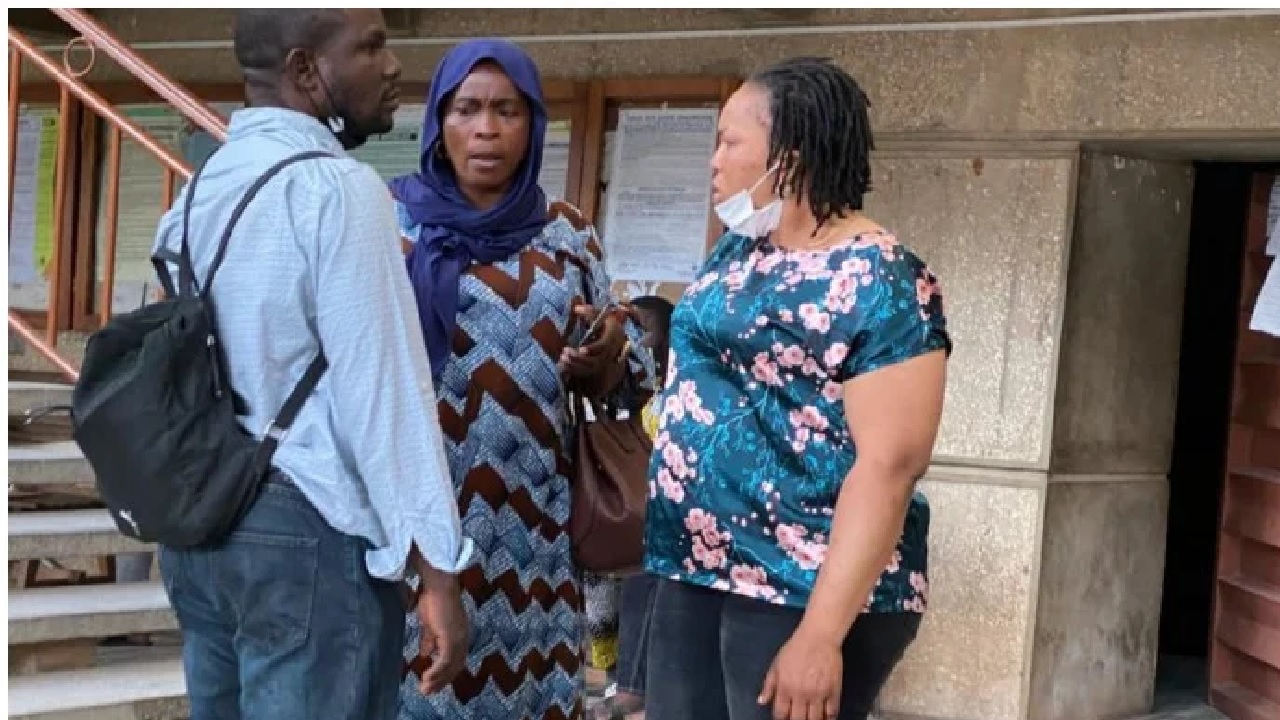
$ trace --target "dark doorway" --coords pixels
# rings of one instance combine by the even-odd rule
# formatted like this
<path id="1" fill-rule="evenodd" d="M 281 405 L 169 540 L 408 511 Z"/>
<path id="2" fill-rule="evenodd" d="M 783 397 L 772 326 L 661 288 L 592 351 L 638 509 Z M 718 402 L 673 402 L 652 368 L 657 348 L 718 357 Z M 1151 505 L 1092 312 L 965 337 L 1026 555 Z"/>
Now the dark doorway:
<path id="1" fill-rule="evenodd" d="M 1187 278 L 1184 302 L 1177 414 L 1169 480 L 1170 494 L 1163 601 L 1160 626 L 1156 708 L 1209 701 L 1208 667 L 1220 510 L 1224 481 L 1235 353 L 1240 313 L 1241 272 L 1252 181 L 1258 165 L 1198 162 L 1195 171 Z"/>

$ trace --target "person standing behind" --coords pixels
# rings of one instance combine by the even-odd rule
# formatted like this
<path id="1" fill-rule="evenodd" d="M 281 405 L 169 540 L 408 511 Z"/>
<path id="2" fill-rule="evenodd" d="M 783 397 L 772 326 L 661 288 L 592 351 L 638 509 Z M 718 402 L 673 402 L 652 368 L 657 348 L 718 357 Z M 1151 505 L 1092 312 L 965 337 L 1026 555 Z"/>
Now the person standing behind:
<path id="1" fill-rule="evenodd" d="M 621 720 L 643 710 L 651 613 L 658 578 L 643 572 L 638 572 L 621 579 L 619 597 L 617 659 L 613 675 L 614 681 L 606 691 L 605 700 L 593 708 L 593 720 Z M 660 389 L 665 381 L 669 350 L 669 336 L 671 316 L 674 310 L 672 303 L 661 296 L 649 295 L 631 300 L 632 313 L 646 333 L 639 343 L 650 350 L 655 362 L 657 385 Z M 651 441 L 657 439 L 662 392 L 657 392 L 642 406 L 642 424 Z"/>
<path id="2" fill-rule="evenodd" d="M 200 290 L 212 298 L 231 388 L 242 401 L 238 421 L 248 433 L 260 438 L 307 367 L 322 350 L 329 366 L 274 455 L 274 468 L 246 514 L 226 539 L 211 547 L 159 550 L 162 576 L 183 633 L 185 670 L 192 720 L 267 718 L 278 720 L 388 720 L 395 716 L 405 609 L 400 579 L 416 574 L 423 589 L 415 609 L 423 624 L 423 652 L 436 660 L 422 682 L 423 691 L 436 692 L 454 677 L 464 659 L 468 631 L 456 575 L 468 565 L 472 545 L 462 535 L 441 439 L 430 369 L 404 269 L 390 196 L 374 170 L 346 155 L 371 135 L 389 131 L 398 101 L 399 64 L 386 45 L 387 31 L 380 11 L 356 9 L 238 10 L 233 49 L 244 74 L 247 107 L 232 116 L 227 139 L 159 223 L 156 254 L 175 253 L 188 233 L 197 278 L 203 281 L 234 207 L 269 167 L 307 150 L 330 155 L 291 164 L 264 185 L 237 223 L 215 283 Z"/>

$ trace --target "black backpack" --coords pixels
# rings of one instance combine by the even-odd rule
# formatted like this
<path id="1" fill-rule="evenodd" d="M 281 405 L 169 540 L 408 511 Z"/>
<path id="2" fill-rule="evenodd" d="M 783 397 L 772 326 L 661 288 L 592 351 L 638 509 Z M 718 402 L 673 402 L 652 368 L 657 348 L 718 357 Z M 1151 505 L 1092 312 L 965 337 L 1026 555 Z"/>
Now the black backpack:
<path id="1" fill-rule="evenodd" d="M 73 390 L 71 413 L 73 436 L 95 473 L 98 492 L 121 532 L 139 540 L 181 549 L 217 542 L 230 532 L 251 505 L 269 469 L 274 452 L 328 365 L 322 352 L 312 362 L 260 442 L 236 422 L 242 407 L 230 385 L 215 325 L 210 287 L 224 258 L 233 229 L 258 191 L 287 165 L 331 155 L 310 150 L 277 162 L 253 183 L 234 209 L 202 287 L 196 284 L 188 239 L 192 202 L 200 172 L 192 178 L 185 200 L 180 254 L 161 250 L 152 259 L 167 296 L 164 300 L 115 317 L 89 339 L 80 378 Z M 166 259 L 179 267 L 179 284 L 175 290 Z"/>

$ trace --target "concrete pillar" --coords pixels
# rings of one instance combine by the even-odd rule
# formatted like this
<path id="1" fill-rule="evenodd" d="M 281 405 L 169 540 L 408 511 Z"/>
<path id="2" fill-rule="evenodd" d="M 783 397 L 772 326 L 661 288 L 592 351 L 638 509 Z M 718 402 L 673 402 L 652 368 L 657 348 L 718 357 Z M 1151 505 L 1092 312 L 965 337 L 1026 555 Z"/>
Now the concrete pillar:
<path id="1" fill-rule="evenodd" d="M 1105 154 L 1087 154 L 1082 158 L 1058 378 L 1033 657 L 1030 720 L 1086 720 L 1140 715 L 1149 711 L 1153 697 L 1162 592 L 1168 501 L 1168 476 L 1173 440 L 1193 179 L 1189 164 L 1150 161 Z"/>
<path id="2" fill-rule="evenodd" d="M 881 698 L 881 715 L 893 718 L 921 717 L 963 720 L 1023 720 L 1027 718 L 1043 519 L 1051 447 L 1053 406 L 1078 153 L 1072 144 L 913 143 L 886 146 L 876 159 L 868 211 L 922 256 L 940 276 L 955 349 L 950 366 L 946 406 L 934 464 L 923 485 L 934 511 L 930 535 L 931 605 L 920 635 Z"/>

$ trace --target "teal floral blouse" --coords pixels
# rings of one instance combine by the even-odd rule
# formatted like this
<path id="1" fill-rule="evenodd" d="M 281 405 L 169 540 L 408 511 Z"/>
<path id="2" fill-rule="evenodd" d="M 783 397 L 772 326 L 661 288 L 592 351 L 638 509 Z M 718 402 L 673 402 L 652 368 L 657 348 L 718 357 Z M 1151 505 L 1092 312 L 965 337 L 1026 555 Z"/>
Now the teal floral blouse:
<path id="1" fill-rule="evenodd" d="M 723 236 L 675 311 L 670 334 L 671 353 L 652 464 L 646 538 L 649 573 L 793 607 L 804 607 L 825 558 L 837 495 L 857 456 L 843 409 L 843 381 L 936 350 L 951 351 L 938 282 L 921 260 L 884 232 L 861 235 L 821 252 L 794 252 L 732 234 Z M 926 601 L 928 506 L 923 494 L 914 494 L 896 552 L 863 609 L 870 612 L 924 612 Z"/>

